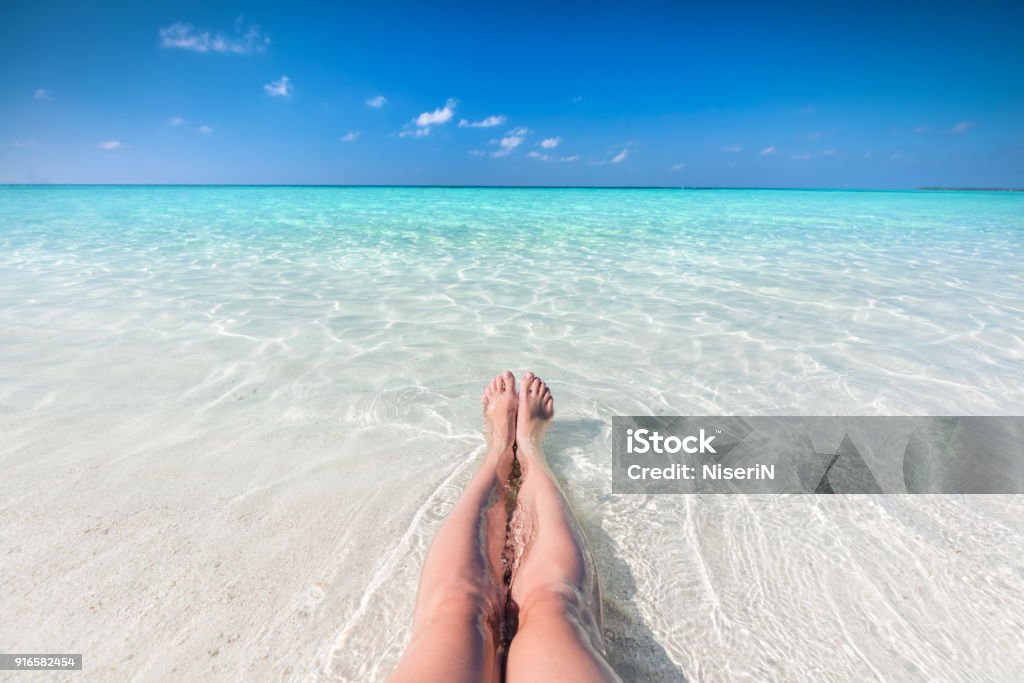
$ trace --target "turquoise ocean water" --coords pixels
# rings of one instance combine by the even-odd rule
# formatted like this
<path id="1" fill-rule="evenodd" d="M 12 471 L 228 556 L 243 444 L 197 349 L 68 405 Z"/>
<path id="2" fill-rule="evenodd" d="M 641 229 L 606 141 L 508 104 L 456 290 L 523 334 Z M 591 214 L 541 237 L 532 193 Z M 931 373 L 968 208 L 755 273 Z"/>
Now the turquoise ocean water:
<path id="1" fill-rule="evenodd" d="M 552 460 L 592 538 L 606 582 L 608 637 L 617 667 L 638 677 L 771 675 L 783 678 L 827 657 L 841 674 L 870 676 L 877 661 L 926 678 L 940 676 L 951 636 L 932 610 L 957 611 L 970 629 L 958 667 L 988 666 L 996 677 L 1009 660 L 983 657 L 984 644 L 1016 637 L 987 612 L 999 590 L 962 586 L 954 572 L 909 599 L 913 629 L 891 614 L 899 586 L 929 562 L 954 557 L 943 539 L 966 534 L 957 522 L 986 530 L 1022 524 L 1019 503 L 889 499 L 857 509 L 853 503 L 650 500 L 610 496 L 608 429 L 615 414 L 1020 414 L 1024 407 L 1024 194 L 965 192 L 263 187 L 80 187 L 0 187 L 0 418 L 6 434 L 0 458 L 23 492 L 54 463 L 74 473 L 54 485 L 55 494 L 104 489 L 90 471 L 134 472 L 131 485 L 111 476 L 118 490 L 103 518 L 152 498 L 139 481 L 161 481 L 170 511 L 183 500 L 208 514 L 187 552 L 211 553 L 237 531 L 218 511 L 238 508 L 265 520 L 246 533 L 289 539 L 284 521 L 259 510 L 288 510 L 292 521 L 319 514 L 315 566 L 329 577 L 310 595 L 282 575 L 273 591 L 294 591 L 311 621 L 285 618 L 294 605 L 243 605 L 265 623 L 240 635 L 253 649 L 280 642 L 301 653 L 307 670 L 347 681 L 381 677 L 401 650 L 421 553 L 480 450 L 478 394 L 485 380 L 502 369 L 535 370 L 555 391 L 559 421 L 551 433 Z M 974 533 L 977 571 L 1021 587 L 1020 536 Z M 831 595 L 819 612 L 787 597 L 786 586 Z M 216 575 L 204 576 L 196 601 L 220 605 Z M 840 652 L 813 644 L 823 630 L 858 645 Z M 855 574 L 848 584 L 832 585 L 825 574 L 833 561 Z M 17 566 L 27 573 L 53 549 L 44 543 Z M 736 620 L 775 614 L 740 639 Z M 724 648 L 736 655 L 726 664 L 701 653 Z M 183 637 L 183 647 L 206 648 L 201 632 Z M 825 553 L 821 544 L 840 536 L 852 544 Z M 7 518 L 10 534 L 28 533 L 22 518 Z M 270 561 L 267 553 L 250 550 L 247 567 Z M 874 549 L 884 537 L 893 555 L 881 558 Z M 172 618 L 155 606 L 140 619 Z M 786 640 L 809 643 L 784 655 Z M 238 622 L 229 607 L 213 617 Z M 1021 617 L 1019 596 L 1007 613 Z"/>
<path id="2" fill-rule="evenodd" d="M 58 319 L 82 332 L 153 336 L 153 343 L 237 334 L 273 355 L 287 348 L 324 362 L 364 360 L 380 382 L 389 382 L 387 367 L 436 379 L 483 375 L 508 365 L 534 364 L 579 383 L 631 382 L 633 409 L 742 413 L 770 411 L 1000 413 L 1021 410 L 1024 220 L 1024 196 L 1014 194 L 873 192 L 241 187 L 10 187 L 0 189 L 0 284 L 6 329 L 40 343 L 37 321 Z"/>

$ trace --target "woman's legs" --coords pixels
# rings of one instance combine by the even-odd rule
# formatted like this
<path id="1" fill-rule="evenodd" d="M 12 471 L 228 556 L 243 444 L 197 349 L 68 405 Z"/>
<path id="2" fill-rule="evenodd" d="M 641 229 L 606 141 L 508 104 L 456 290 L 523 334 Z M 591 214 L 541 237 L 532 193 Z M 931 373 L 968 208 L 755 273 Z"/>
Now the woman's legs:
<path id="1" fill-rule="evenodd" d="M 406 681 L 485 682 L 501 680 L 501 662 L 497 651 L 506 597 L 501 560 L 507 517 L 504 501 L 505 491 L 512 467 L 517 405 L 514 376 L 508 371 L 494 378 L 482 397 L 488 437 L 488 450 L 484 463 L 469 483 L 440 529 L 426 557 L 417 596 L 412 636 L 404 654 L 390 680 L 397 683 Z"/>
<path id="2" fill-rule="evenodd" d="M 507 664 L 508 683 L 539 681 L 618 681 L 618 677 L 604 658 L 600 618 L 600 600 L 596 570 L 582 531 L 546 463 L 541 447 L 544 432 L 554 414 L 551 390 L 530 372 L 524 375 L 520 389 L 516 435 L 517 455 L 522 471 L 517 507 L 512 523 L 512 531 L 517 537 L 519 558 L 512 577 L 511 594 L 518 607 L 518 630 L 511 642 Z"/>

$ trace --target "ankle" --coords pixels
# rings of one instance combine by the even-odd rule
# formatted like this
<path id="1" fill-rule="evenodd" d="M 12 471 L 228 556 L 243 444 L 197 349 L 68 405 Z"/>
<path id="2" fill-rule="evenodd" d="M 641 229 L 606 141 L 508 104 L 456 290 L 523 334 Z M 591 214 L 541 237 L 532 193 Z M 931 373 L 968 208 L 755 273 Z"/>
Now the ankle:
<path id="1" fill-rule="evenodd" d="M 512 457 L 513 451 L 513 444 L 489 444 L 485 452 L 485 462 L 496 464 Z"/>
<path id="2" fill-rule="evenodd" d="M 517 447 L 516 451 L 518 459 L 529 461 L 543 461 L 544 455 L 539 443 L 530 439 L 517 440 Z"/>

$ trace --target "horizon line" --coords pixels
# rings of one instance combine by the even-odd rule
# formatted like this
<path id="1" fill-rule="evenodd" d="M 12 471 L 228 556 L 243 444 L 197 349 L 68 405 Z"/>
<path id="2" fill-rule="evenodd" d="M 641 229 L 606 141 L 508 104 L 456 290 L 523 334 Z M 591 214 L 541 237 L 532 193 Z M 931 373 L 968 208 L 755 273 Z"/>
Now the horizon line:
<path id="1" fill-rule="evenodd" d="M 465 184 L 403 184 L 383 183 L 379 184 L 355 183 L 350 184 L 322 183 L 134 183 L 91 183 L 87 182 L 53 183 L 31 183 L 0 183 L 0 187 L 202 187 L 331 188 L 379 188 L 438 189 L 581 189 L 632 190 L 734 190 L 883 192 L 1024 192 L 1024 188 L 971 186 L 920 186 L 907 188 L 756 186 L 644 185 L 487 185 Z"/>

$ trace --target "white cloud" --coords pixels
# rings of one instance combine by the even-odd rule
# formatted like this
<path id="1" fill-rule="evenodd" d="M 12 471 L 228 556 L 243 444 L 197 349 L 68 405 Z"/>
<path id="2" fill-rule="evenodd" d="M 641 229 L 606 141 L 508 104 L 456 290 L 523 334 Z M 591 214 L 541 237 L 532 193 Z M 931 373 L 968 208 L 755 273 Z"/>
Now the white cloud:
<path id="1" fill-rule="evenodd" d="M 535 159 L 546 162 L 550 161 L 571 162 L 578 160 L 580 158 L 575 155 L 558 158 L 552 157 L 549 155 L 535 150 L 531 150 L 525 154 L 529 158 Z"/>
<path id="2" fill-rule="evenodd" d="M 807 135 L 808 139 L 814 140 L 819 139 L 826 134 L 822 131 L 814 131 Z"/>
<path id="3" fill-rule="evenodd" d="M 526 136 L 533 132 L 524 127 L 517 127 L 507 132 L 505 136 L 499 139 L 490 140 L 490 143 L 499 145 L 501 149 L 493 153 L 493 156 L 498 157 L 507 156 L 524 142 Z"/>
<path id="4" fill-rule="evenodd" d="M 434 127 L 446 124 L 453 118 L 458 101 L 450 97 L 442 108 L 438 108 L 431 112 L 423 112 L 415 118 L 398 133 L 399 137 L 427 137 Z"/>
<path id="5" fill-rule="evenodd" d="M 681 163 L 677 163 L 669 167 L 670 172 L 671 171 L 676 171 L 676 172 L 684 170 L 685 166 L 685 165 Z"/>
<path id="6" fill-rule="evenodd" d="M 621 151 L 610 158 L 605 160 L 590 161 L 591 165 L 599 166 L 609 164 L 618 164 L 627 159 L 630 153 L 630 147 L 631 143 L 627 143 L 627 146 L 622 149 Z"/>
<path id="7" fill-rule="evenodd" d="M 505 115 L 491 115 L 480 121 L 474 122 L 464 119 L 459 121 L 458 127 L 463 128 L 487 128 L 502 125 L 506 122 L 507 118 Z"/>
<path id="8" fill-rule="evenodd" d="M 366 105 L 375 108 L 382 108 L 388 101 L 386 97 L 382 95 L 378 95 L 369 99 L 365 100 Z"/>
<path id="9" fill-rule="evenodd" d="M 742 151 L 742 146 L 736 144 L 732 144 L 721 148 L 721 152 L 732 153 L 738 153 Z"/>
<path id="10" fill-rule="evenodd" d="M 423 112 L 414 120 L 415 124 L 420 127 L 428 127 L 436 125 L 442 125 L 451 120 L 458 102 L 453 98 L 449 98 L 443 108 L 438 108 L 431 112 Z"/>
<path id="11" fill-rule="evenodd" d="M 562 141 L 562 137 L 551 137 L 553 138 L 548 138 L 541 141 L 540 146 L 545 149 L 552 149 L 557 147 Z"/>
<path id="12" fill-rule="evenodd" d="M 572 99 L 573 104 L 574 103 L 578 103 L 582 101 L 584 96 L 578 95 L 574 97 Z"/>
<path id="13" fill-rule="evenodd" d="M 214 130 L 213 128 L 207 125 L 202 125 L 196 131 L 202 134 L 211 134 Z"/>
<path id="14" fill-rule="evenodd" d="M 168 125 L 173 126 L 180 126 L 184 125 L 185 121 L 183 117 L 177 116 L 173 116 L 168 121 Z"/>
<path id="15" fill-rule="evenodd" d="M 278 97 L 276 96 L 286 97 L 291 95 L 293 88 L 288 77 L 287 76 L 283 76 L 279 79 L 263 86 L 268 95 Z"/>
<path id="16" fill-rule="evenodd" d="M 340 141 L 345 142 L 353 142 L 358 139 L 361 133 L 360 131 L 350 131 L 344 135 L 340 139 Z"/>
<path id="17" fill-rule="evenodd" d="M 14 140 L 12 143 L 13 147 L 21 149 L 31 147 L 35 144 L 33 140 Z"/>
<path id="18" fill-rule="evenodd" d="M 493 156 L 498 157 L 506 156 L 512 153 L 513 150 L 521 145 L 525 138 L 521 135 L 510 134 L 497 141 L 497 144 L 502 148 L 494 153 Z"/>
<path id="19" fill-rule="evenodd" d="M 808 160 L 820 157 L 833 157 L 838 156 L 839 151 L 834 149 L 829 149 L 818 152 L 804 153 L 798 153 L 791 155 L 791 158 L 797 160 Z"/>
<path id="20" fill-rule="evenodd" d="M 468 155 L 475 156 L 481 157 L 482 156 L 486 156 L 487 150 L 473 149 L 468 151 Z"/>
<path id="21" fill-rule="evenodd" d="M 429 128 L 417 128 L 413 129 L 407 128 L 399 132 L 398 135 L 400 138 L 413 137 L 419 138 L 420 137 L 425 137 L 429 135 L 431 129 Z"/>
<path id="22" fill-rule="evenodd" d="M 158 29 L 162 47 L 182 49 L 203 53 L 210 52 L 240 54 L 263 53 L 271 40 L 261 32 L 258 26 L 254 25 L 243 26 L 240 22 L 236 22 L 232 36 L 219 32 L 213 33 L 203 30 L 198 30 L 190 23 L 176 22 L 168 26 Z"/>
<path id="23" fill-rule="evenodd" d="M 777 153 L 777 148 L 774 146 L 769 146 L 760 150 L 759 154 L 764 156 L 773 155 Z"/>
<path id="24" fill-rule="evenodd" d="M 46 89 L 40 88 L 35 90 L 33 95 L 34 99 L 43 100 L 52 100 L 52 95 Z"/>
<path id="25" fill-rule="evenodd" d="M 949 132 L 952 134 L 957 135 L 962 134 L 967 132 L 974 127 L 975 124 L 967 121 L 961 121 L 961 122 L 952 127 Z"/>
<path id="26" fill-rule="evenodd" d="M 109 140 L 98 143 L 97 147 L 102 150 L 110 151 L 115 150 L 122 147 L 122 142 L 115 140 Z"/>
<path id="27" fill-rule="evenodd" d="M 919 133 L 919 134 L 928 132 L 931 128 L 927 125 L 923 124 L 914 128 L 912 132 Z"/>

